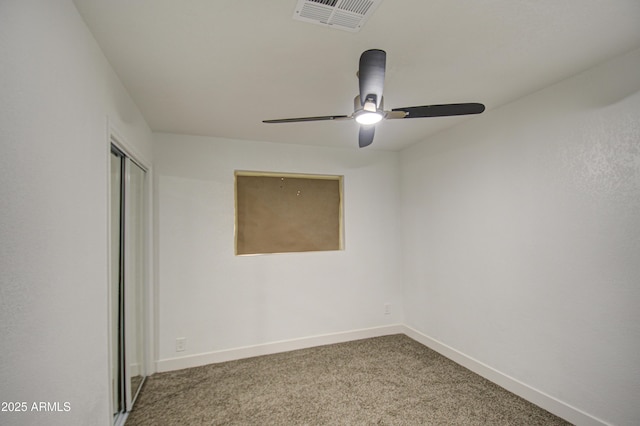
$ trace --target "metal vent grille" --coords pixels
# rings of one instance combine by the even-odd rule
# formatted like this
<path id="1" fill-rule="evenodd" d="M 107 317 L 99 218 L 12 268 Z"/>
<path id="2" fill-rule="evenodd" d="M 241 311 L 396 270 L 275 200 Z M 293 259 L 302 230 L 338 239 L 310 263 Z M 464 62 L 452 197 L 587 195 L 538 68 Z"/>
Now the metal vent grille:
<path id="1" fill-rule="evenodd" d="M 338 7 L 339 9 L 351 12 L 358 14 L 365 15 L 367 11 L 372 5 L 374 1 L 368 0 L 343 0 Z"/>
<path id="2" fill-rule="evenodd" d="M 338 0 L 308 0 L 311 2 L 323 4 L 328 6 L 333 7 L 335 6 Z"/>
<path id="3" fill-rule="evenodd" d="M 383 0 L 298 0 L 293 18 L 302 21 L 330 27 L 352 32 L 358 32 Z"/>

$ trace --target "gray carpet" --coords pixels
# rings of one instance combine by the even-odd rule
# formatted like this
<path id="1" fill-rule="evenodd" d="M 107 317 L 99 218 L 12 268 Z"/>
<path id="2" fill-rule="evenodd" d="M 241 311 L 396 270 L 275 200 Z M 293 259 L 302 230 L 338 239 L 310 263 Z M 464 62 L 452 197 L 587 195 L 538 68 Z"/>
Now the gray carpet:
<path id="1" fill-rule="evenodd" d="M 172 372 L 155 374 L 148 378 L 126 425 L 271 425 L 567 425 L 565 421 L 486 380 L 404 335 L 393 335 L 215 364 Z"/>

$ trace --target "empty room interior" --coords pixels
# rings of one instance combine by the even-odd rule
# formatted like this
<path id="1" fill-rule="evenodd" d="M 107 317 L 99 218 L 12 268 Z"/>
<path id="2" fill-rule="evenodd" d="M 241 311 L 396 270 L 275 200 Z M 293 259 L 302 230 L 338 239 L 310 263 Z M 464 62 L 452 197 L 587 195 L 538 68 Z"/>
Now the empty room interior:
<path id="1" fill-rule="evenodd" d="M 640 425 L 640 2 L 633 0 L 433 0 L 215 0 L 0 0 L 0 233 L 1 237 L 0 338 L 0 425 L 123 425 L 156 377 L 188 369 L 400 335 L 402 347 L 425 347 L 561 419 L 576 425 Z M 284 211 L 273 204 L 289 191 Z M 426 370 L 416 368 L 409 376 L 420 381 Z M 386 421 L 365 415 L 362 424 Z M 390 424 L 404 424 L 401 410 Z M 297 208 L 317 194 L 320 201 Z"/>

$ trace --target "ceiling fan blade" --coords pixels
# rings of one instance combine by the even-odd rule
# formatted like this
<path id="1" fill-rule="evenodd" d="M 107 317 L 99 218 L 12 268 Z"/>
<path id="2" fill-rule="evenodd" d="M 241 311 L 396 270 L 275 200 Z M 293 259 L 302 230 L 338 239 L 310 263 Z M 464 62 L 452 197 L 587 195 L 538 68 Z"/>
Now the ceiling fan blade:
<path id="1" fill-rule="evenodd" d="M 331 116 L 323 116 L 309 117 L 291 118 L 279 119 L 267 120 L 263 120 L 263 123 L 284 123 L 299 122 L 322 121 L 340 120 L 351 119 L 351 117 L 346 115 L 333 115 Z"/>
<path id="2" fill-rule="evenodd" d="M 392 111 L 402 111 L 408 113 L 404 118 L 436 117 L 477 114 L 482 113 L 485 109 L 485 105 L 478 103 L 461 103 L 459 104 L 452 104 L 436 105 L 420 106 L 397 108 L 392 109 Z M 398 117 L 389 117 L 393 119 Z"/>
<path id="3" fill-rule="evenodd" d="M 397 111 L 393 110 L 395 111 L 385 111 L 384 119 L 401 119 L 405 118 L 408 114 L 407 112 L 403 111 Z"/>
<path id="4" fill-rule="evenodd" d="M 376 109 L 379 109 L 383 93 L 385 73 L 386 63 L 386 52 L 378 49 L 366 50 L 361 56 L 359 63 L 359 69 L 358 73 L 361 105 L 364 106 L 365 101 L 372 98 L 376 105 Z"/>
<path id="5" fill-rule="evenodd" d="M 372 125 L 368 126 L 360 126 L 359 135 L 359 147 L 361 148 L 365 147 L 369 145 L 373 142 L 375 131 L 375 126 Z"/>

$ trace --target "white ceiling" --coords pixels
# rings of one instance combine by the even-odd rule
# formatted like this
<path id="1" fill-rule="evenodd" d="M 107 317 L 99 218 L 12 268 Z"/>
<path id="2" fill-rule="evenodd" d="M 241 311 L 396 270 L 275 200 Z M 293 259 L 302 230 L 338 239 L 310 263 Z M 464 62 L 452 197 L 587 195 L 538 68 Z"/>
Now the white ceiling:
<path id="1" fill-rule="evenodd" d="M 384 0 L 358 34 L 297 21 L 292 19 L 297 0 L 75 0 L 76 6 L 153 131 L 357 149 L 358 124 L 354 121 L 264 124 L 263 119 L 342 114 L 350 115 L 358 88 L 356 74 L 359 56 L 365 49 L 376 48 L 387 50 L 387 69 L 385 85 L 385 108 L 447 103 L 482 102 L 489 111 L 620 54 L 640 48 L 640 0 Z M 379 124 L 371 149 L 398 150 L 474 116 L 385 121 Z"/>

